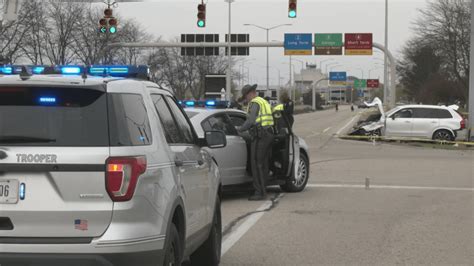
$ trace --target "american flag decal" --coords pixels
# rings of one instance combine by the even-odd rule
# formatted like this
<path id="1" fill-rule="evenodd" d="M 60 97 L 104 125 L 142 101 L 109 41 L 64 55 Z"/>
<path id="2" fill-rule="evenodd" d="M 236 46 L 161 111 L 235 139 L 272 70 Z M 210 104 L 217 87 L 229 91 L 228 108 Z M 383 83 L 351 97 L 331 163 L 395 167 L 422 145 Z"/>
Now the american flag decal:
<path id="1" fill-rule="evenodd" d="M 87 220 L 83 220 L 77 219 L 74 222 L 74 226 L 76 230 L 80 230 L 83 231 L 88 230 L 88 224 Z"/>

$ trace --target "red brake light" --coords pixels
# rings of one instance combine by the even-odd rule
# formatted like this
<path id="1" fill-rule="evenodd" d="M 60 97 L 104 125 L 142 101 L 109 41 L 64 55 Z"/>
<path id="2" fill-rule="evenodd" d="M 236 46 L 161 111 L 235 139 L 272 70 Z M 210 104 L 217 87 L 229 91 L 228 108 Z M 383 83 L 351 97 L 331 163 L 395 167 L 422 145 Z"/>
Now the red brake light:
<path id="1" fill-rule="evenodd" d="M 106 170 L 106 188 L 108 193 L 112 200 L 116 202 L 123 201 L 129 201 L 133 197 L 139 176 L 145 172 L 147 166 L 146 157 L 142 156 L 136 157 L 112 157 L 106 160 L 107 169 Z"/>
<path id="2" fill-rule="evenodd" d="M 460 123 L 460 127 L 462 128 L 460 128 L 461 130 L 466 128 L 466 119 L 463 118 Z"/>

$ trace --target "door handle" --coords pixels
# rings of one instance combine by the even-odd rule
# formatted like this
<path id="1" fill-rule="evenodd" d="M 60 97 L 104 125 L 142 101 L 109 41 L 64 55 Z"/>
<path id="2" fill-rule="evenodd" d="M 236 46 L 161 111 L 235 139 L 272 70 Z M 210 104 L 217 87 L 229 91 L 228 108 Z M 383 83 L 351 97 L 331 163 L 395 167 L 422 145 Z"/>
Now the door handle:
<path id="1" fill-rule="evenodd" d="M 405 121 L 405 123 L 412 123 L 409 121 Z"/>
<path id="2" fill-rule="evenodd" d="M 175 161 L 175 165 L 178 167 L 180 167 L 184 165 L 184 162 L 181 160 L 176 159 Z"/>

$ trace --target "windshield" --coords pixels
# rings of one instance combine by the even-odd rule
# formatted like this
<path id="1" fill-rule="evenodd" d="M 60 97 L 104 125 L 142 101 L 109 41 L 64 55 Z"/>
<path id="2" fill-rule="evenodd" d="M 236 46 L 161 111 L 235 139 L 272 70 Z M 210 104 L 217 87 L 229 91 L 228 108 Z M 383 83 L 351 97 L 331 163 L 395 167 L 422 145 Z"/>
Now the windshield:
<path id="1" fill-rule="evenodd" d="M 5 146 L 13 145 L 28 146 L 108 146 L 108 131 L 105 93 L 100 91 L 80 88 L 34 87 L 0 87 L 0 145 Z"/>

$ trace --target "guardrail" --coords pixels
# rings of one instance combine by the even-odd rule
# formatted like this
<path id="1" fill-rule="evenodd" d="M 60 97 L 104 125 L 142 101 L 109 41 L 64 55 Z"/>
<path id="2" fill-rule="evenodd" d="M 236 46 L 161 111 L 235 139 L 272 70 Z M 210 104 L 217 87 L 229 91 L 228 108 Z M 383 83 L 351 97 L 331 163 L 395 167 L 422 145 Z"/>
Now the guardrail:
<path id="1" fill-rule="evenodd" d="M 391 142 L 389 141 L 410 142 L 419 142 L 436 144 L 443 145 L 462 145 L 470 147 L 474 147 L 474 142 L 458 141 L 446 141 L 434 140 L 419 138 L 397 137 L 374 136 L 360 136 L 343 135 L 338 137 L 342 139 L 353 140 L 357 140 L 380 141 L 384 141 Z"/>

